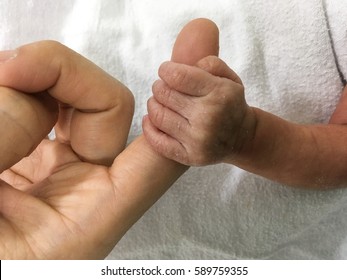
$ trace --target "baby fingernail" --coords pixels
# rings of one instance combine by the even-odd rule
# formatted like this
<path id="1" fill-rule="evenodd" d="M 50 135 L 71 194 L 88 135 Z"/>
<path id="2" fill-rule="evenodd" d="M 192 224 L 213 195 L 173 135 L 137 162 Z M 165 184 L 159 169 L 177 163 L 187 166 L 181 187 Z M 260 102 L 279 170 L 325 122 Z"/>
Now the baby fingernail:
<path id="1" fill-rule="evenodd" d="M 15 58 L 17 55 L 17 50 L 7 50 L 3 51 L 0 51 L 0 64 L 2 64 L 10 60 Z"/>

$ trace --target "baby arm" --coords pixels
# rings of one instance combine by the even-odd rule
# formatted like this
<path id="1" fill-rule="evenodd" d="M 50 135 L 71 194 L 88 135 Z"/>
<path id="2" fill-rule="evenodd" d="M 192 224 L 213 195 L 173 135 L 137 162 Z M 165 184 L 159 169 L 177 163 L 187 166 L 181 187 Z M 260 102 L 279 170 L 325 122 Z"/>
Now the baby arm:
<path id="1" fill-rule="evenodd" d="M 317 188 L 339 187 L 347 182 L 347 127 L 338 124 L 320 125 L 300 125 L 289 122 L 257 108 L 253 108 L 247 105 L 244 95 L 244 90 L 241 80 L 223 61 L 216 57 L 210 56 L 199 61 L 195 66 L 166 62 L 159 69 L 160 80 L 156 81 L 153 86 L 153 96 L 148 102 L 148 115 L 144 120 L 144 133 L 150 144 L 160 153 L 185 165 L 205 165 L 223 162 L 233 164 L 244 169 L 275 181 L 294 186 Z"/>

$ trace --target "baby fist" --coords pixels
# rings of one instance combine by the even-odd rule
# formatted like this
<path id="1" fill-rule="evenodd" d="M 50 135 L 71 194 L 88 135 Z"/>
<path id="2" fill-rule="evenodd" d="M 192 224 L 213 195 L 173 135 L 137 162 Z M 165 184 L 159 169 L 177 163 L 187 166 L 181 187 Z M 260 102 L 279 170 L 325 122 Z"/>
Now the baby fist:
<path id="1" fill-rule="evenodd" d="M 213 55 L 199 61 L 196 66 L 192 66 L 170 62 L 163 63 L 159 69 L 160 80 L 156 81 L 153 86 L 153 95 L 148 102 L 148 116 L 144 116 L 143 125 L 144 133 L 148 141 L 155 150 L 166 157 L 186 165 L 199 166 L 222 162 L 241 150 L 247 134 L 247 117 L 250 110 L 246 103 L 244 96 L 244 89 L 240 79 L 223 61 Z"/>

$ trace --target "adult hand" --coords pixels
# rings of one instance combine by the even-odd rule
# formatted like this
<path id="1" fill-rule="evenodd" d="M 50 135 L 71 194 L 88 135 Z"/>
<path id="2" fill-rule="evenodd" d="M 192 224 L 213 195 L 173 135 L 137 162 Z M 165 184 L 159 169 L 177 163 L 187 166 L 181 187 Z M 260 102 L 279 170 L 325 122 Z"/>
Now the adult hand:
<path id="1" fill-rule="evenodd" d="M 161 157 L 152 151 L 143 138 L 139 138 L 114 160 L 124 147 L 132 117 L 133 107 L 133 98 L 124 86 L 93 64 L 67 48 L 55 42 L 40 42 L 21 47 L 14 52 L 0 53 L 0 99 L 0 126 L 3 132 L 0 139 L 1 166 L 0 197 L 0 259 L 68 259 L 101 258 L 105 257 L 127 230 L 163 193 L 184 170 L 184 168 Z M 56 137 L 54 141 L 44 139 L 55 123 Z M 159 174 L 158 167 L 162 168 Z"/>
<path id="2" fill-rule="evenodd" d="M 122 152 L 131 118 L 133 101 L 127 89 L 100 69 L 77 54 L 59 44 L 52 42 L 41 42 L 22 47 L 15 52 L 0 53 L 0 72 L 1 98 L 5 98 L 1 104 L 2 119 L 0 126 L 7 134 L 2 135 L 0 152 L 2 157 L 1 167 L 0 200 L 0 258 L 5 259 L 87 259 L 104 258 L 125 233 L 170 186 L 188 168 L 161 156 L 152 149 L 143 136 L 138 137 Z M 173 51 L 173 58 L 182 59 L 182 63 L 197 53 L 208 55 L 212 38 L 208 36 L 201 40 L 195 35 L 202 33 L 200 28 L 188 28 L 189 32 L 178 38 Z M 55 128 L 57 138 L 53 141 L 43 139 L 58 119 Z"/>

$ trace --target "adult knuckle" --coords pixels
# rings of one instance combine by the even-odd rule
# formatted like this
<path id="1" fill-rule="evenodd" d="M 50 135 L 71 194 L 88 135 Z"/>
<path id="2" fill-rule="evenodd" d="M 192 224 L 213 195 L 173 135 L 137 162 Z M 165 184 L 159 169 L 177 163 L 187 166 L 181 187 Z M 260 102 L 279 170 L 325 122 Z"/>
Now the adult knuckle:
<path id="1" fill-rule="evenodd" d="M 115 101 L 111 102 L 114 103 L 111 109 L 113 109 L 119 112 L 117 115 L 118 118 L 120 114 L 123 116 L 128 116 L 130 120 L 130 118 L 132 118 L 135 108 L 135 100 L 134 96 L 130 90 L 125 86 L 121 84 L 120 83 L 118 90 L 117 89 L 117 94 L 114 98 Z"/>
<path id="2" fill-rule="evenodd" d="M 135 98 L 132 92 L 128 87 L 124 86 L 122 86 L 122 91 L 121 91 L 123 95 L 123 100 L 125 104 L 129 107 L 131 107 L 132 111 L 134 110 L 135 104 Z"/>
<path id="3" fill-rule="evenodd" d="M 44 47 L 42 48 L 55 49 L 59 49 L 66 48 L 63 44 L 58 41 L 54 40 L 45 40 L 40 42 L 39 41 L 39 46 Z"/>
<path id="4" fill-rule="evenodd" d="M 211 102 L 216 105 L 219 106 L 224 109 L 226 107 L 231 106 L 237 97 L 237 95 L 234 90 L 233 85 L 223 78 L 217 78 L 217 79 L 212 90 L 211 91 L 212 95 L 211 96 Z"/>
<path id="5" fill-rule="evenodd" d="M 35 42 L 28 45 L 24 46 L 24 48 L 28 48 L 33 50 L 39 53 L 48 54 L 55 54 L 55 57 L 58 57 L 62 55 L 63 52 L 65 55 L 65 51 L 69 50 L 70 49 L 58 41 L 52 40 L 43 40 L 41 41 Z"/>

